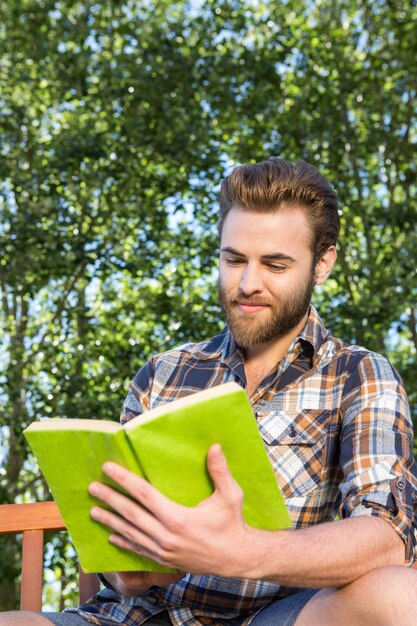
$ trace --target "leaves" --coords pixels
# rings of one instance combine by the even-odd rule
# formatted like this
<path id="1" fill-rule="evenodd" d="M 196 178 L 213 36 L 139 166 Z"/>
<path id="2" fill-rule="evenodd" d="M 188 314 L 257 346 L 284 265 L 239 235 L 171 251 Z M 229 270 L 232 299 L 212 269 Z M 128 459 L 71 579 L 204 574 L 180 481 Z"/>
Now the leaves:
<path id="1" fill-rule="evenodd" d="M 417 342 L 416 235 L 416 105 L 417 43 L 414 35 L 417 9 L 409 3 L 293 0 L 253 2 L 122 1 L 90 2 L 12 0 L 1 2 L 0 55 L 0 285 L 1 391 L 0 430 L 6 441 L 0 485 L 2 502 L 44 493 L 21 433 L 24 426 L 39 415 L 86 416 L 117 419 L 129 380 L 143 361 L 159 350 L 216 333 L 222 324 L 216 293 L 216 229 L 218 185 L 235 163 L 260 160 L 277 154 L 294 161 L 303 158 L 319 167 L 336 188 L 341 201 L 342 230 L 338 265 L 331 280 L 315 296 L 328 325 L 342 338 L 388 354 L 405 379 L 415 417 L 417 398 L 414 388 Z"/>

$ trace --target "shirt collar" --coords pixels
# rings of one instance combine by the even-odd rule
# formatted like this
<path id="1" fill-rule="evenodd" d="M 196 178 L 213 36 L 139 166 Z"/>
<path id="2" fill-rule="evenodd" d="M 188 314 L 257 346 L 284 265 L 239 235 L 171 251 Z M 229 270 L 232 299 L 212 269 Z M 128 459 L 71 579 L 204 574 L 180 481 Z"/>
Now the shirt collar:
<path id="1" fill-rule="evenodd" d="M 232 334 L 227 326 L 225 326 L 221 333 L 203 343 L 198 345 L 198 349 L 195 353 L 198 358 L 202 360 L 219 359 L 224 362 L 229 362 L 230 358 L 234 360 L 237 356 L 242 357 L 240 348 L 235 341 Z"/>
<path id="2" fill-rule="evenodd" d="M 313 347 L 314 353 L 316 356 L 324 342 L 329 338 L 330 332 L 325 327 L 317 311 L 313 305 L 310 305 L 309 315 L 306 324 L 300 334 L 295 339 L 296 342 L 300 340 L 307 342 Z"/>
<path id="3" fill-rule="evenodd" d="M 218 359 L 232 367 L 238 361 L 242 361 L 242 354 L 240 348 L 234 339 L 228 327 L 225 327 L 220 334 L 210 339 L 202 345 L 198 351 L 198 358 L 203 360 Z M 324 325 L 315 307 L 311 304 L 307 321 L 303 329 L 297 337 L 292 342 L 289 349 L 288 354 L 294 351 L 300 344 L 304 349 L 306 343 L 312 347 L 313 355 L 317 355 L 321 347 L 330 334 Z"/>

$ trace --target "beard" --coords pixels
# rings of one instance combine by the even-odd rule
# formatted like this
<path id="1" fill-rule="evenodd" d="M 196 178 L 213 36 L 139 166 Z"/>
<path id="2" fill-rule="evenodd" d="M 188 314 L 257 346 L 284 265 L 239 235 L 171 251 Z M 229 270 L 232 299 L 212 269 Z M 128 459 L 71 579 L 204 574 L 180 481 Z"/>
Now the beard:
<path id="1" fill-rule="evenodd" d="M 220 279 L 218 288 L 220 301 L 227 324 L 236 342 L 241 348 L 246 349 L 266 343 L 285 336 L 296 327 L 308 311 L 315 283 L 314 271 L 311 272 L 305 284 L 296 288 L 279 299 L 268 301 L 258 295 L 248 296 L 241 291 L 235 296 L 227 295 Z M 267 319 L 260 319 L 261 314 L 245 314 L 239 310 L 238 304 L 258 305 L 265 304 L 270 306 L 267 312 Z"/>

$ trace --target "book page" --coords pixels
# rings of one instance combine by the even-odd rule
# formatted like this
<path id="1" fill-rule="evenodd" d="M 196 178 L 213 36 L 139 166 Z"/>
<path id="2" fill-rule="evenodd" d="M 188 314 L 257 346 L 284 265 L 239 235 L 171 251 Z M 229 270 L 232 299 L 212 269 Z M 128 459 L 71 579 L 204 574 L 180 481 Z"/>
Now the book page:
<path id="1" fill-rule="evenodd" d="M 241 386 L 234 382 L 230 382 L 219 385 L 200 391 L 192 393 L 176 400 L 166 402 L 162 405 L 150 410 L 146 411 L 142 414 L 130 420 L 124 424 L 125 430 L 129 430 L 139 425 L 150 421 L 168 413 L 214 398 L 234 393 L 238 391 L 246 392 Z"/>
<path id="2" fill-rule="evenodd" d="M 73 430 L 96 431 L 113 433 L 119 431 L 122 427 L 119 423 L 108 420 L 82 419 L 73 418 L 42 418 L 40 421 L 32 422 L 26 430 L 38 430 L 42 431 L 49 430 Z"/>

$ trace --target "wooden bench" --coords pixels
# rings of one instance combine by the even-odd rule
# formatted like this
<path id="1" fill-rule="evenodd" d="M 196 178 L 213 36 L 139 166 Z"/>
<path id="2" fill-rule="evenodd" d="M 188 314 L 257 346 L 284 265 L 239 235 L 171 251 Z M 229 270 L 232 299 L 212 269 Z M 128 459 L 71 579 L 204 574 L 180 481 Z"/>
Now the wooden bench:
<path id="1" fill-rule="evenodd" d="M 0 505 L 0 534 L 23 534 L 22 557 L 22 572 L 20 606 L 21 610 L 36 611 L 42 610 L 43 554 L 44 530 L 65 530 L 65 525 L 55 502 L 44 502 L 42 503 Z M 96 575 L 83 573 L 80 567 L 79 572 L 79 587 L 80 603 L 84 602 L 99 591 L 99 582 Z M 413 567 L 417 567 L 417 561 Z"/>
<path id="2" fill-rule="evenodd" d="M 43 562 L 44 546 L 44 530 L 65 530 L 65 524 L 54 501 L 41 503 L 19 504 L 10 504 L 0 505 L 0 534 L 23 534 L 22 551 L 22 571 L 20 605 L 21 610 L 41 612 L 42 606 Z M 99 591 L 99 582 L 97 576 L 93 574 L 85 574 L 79 567 L 79 588 L 80 604 Z"/>

